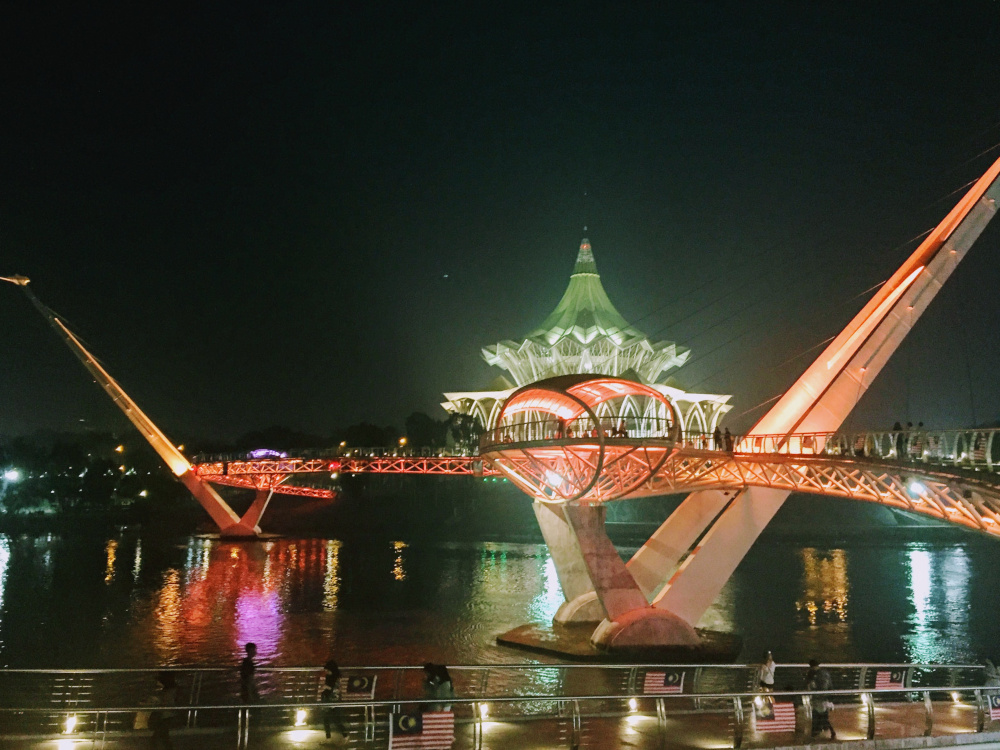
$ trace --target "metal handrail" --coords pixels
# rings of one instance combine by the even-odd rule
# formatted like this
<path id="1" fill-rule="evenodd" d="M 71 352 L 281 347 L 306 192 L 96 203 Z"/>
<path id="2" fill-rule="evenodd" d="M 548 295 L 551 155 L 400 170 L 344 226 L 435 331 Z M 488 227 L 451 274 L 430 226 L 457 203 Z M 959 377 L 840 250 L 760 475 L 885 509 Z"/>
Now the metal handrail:
<path id="1" fill-rule="evenodd" d="M 875 696 L 901 696 L 912 706 L 916 697 L 923 698 L 924 724 L 910 723 L 915 733 L 931 734 L 934 722 L 933 693 L 949 692 L 952 701 L 961 701 L 962 693 L 971 698 L 975 713 L 974 732 L 983 733 L 989 713 L 984 697 L 1000 693 L 1000 686 L 966 686 L 957 689 L 951 686 L 917 687 L 908 686 L 903 688 L 754 691 L 720 691 L 698 694 L 646 694 L 632 690 L 625 694 L 591 693 L 564 700 L 547 698 L 548 709 L 539 714 L 537 696 L 502 696 L 488 699 L 457 697 L 446 698 L 457 725 L 473 725 L 473 747 L 481 748 L 487 706 L 528 704 L 519 715 L 500 714 L 505 722 L 572 721 L 572 730 L 566 738 L 569 748 L 577 748 L 585 720 L 649 715 L 650 703 L 655 705 L 659 743 L 668 737 L 667 716 L 674 715 L 679 722 L 688 714 L 732 715 L 725 735 L 730 736 L 733 749 L 742 747 L 744 734 L 760 728 L 760 717 L 754 725 L 754 708 L 766 700 L 778 702 L 783 698 L 810 708 L 812 699 L 857 698 L 852 703 L 866 705 L 866 738 L 876 738 Z M 404 706 L 419 706 L 436 702 L 433 698 L 366 700 L 222 704 L 198 706 L 200 712 L 221 712 L 231 722 L 232 712 L 237 711 L 237 748 L 248 748 L 251 726 L 256 733 L 291 731 L 288 712 L 294 712 L 294 729 L 319 725 L 320 715 L 328 717 L 331 710 L 362 709 L 360 720 L 354 712 L 351 724 L 363 730 L 366 743 L 375 740 L 377 726 L 385 727 L 389 714 L 403 710 Z M 71 731 L 77 738 L 119 736 L 134 731 L 129 715 L 152 711 L 181 712 L 185 706 L 126 705 L 61 708 L 28 706 L 0 708 L 0 716 L 13 714 L 22 717 L 21 737 L 66 737 Z M 34 715 L 73 717 L 74 727 L 82 716 L 79 728 L 55 734 L 50 724 L 48 731 L 24 732 L 24 719 Z M 808 710 L 797 714 L 791 729 L 785 730 L 785 734 L 797 734 L 812 723 Z M 685 701 L 682 711 L 668 711 L 667 705 Z M 883 710 L 904 701 L 878 701 Z M 226 732 L 231 723 L 215 724 L 215 731 Z M 952 727 L 951 733 L 968 733 L 967 727 Z M 454 709 L 460 706 L 469 709 L 464 716 Z M 250 714 L 256 717 L 251 725 Z"/>
<path id="2" fill-rule="evenodd" d="M 1000 686 L 938 686 L 932 687 L 914 686 L 899 688 L 801 690 L 660 694 L 636 692 L 607 694 L 603 693 L 574 695 L 563 698 L 548 696 L 530 695 L 462 698 L 457 696 L 445 698 L 423 697 L 375 700 L 344 700 L 333 703 L 338 707 L 392 707 L 411 704 L 446 702 L 452 704 L 509 703 L 544 700 L 620 701 L 632 699 L 699 700 L 698 701 L 787 697 L 792 698 L 801 697 L 856 696 L 894 694 L 969 693 L 975 692 L 1000 693 Z M 47 713 L 91 713 L 148 711 L 163 707 L 146 704 L 137 705 L 87 706 L 78 708 L 65 708 L 29 706 L 19 707 L 0 707 L 0 712 Z M 272 702 L 209 704 L 196 706 L 200 710 L 329 708 L 332 703 L 320 701 L 305 702 Z M 193 706 L 178 704 L 165 707 L 169 710 L 180 711 Z"/>
<path id="3" fill-rule="evenodd" d="M 565 663 L 543 664 L 532 662 L 526 663 L 482 664 L 463 664 L 445 665 L 450 670 L 499 670 L 608 669 L 618 670 L 636 668 L 655 670 L 708 668 L 726 670 L 757 669 L 761 663 L 722 663 L 718 664 L 637 662 L 633 663 L 612 662 L 608 663 Z M 107 673 L 145 673 L 154 674 L 166 671 L 189 672 L 233 672 L 239 669 L 237 665 L 230 667 L 188 665 L 178 666 L 123 668 L 0 668 L 0 678 L 7 673 L 71 674 Z M 882 663 L 860 662 L 823 662 L 822 667 L 829 669 L 936 669 L 986 669 L 983 664 L 939 663 Z M 423 671 L 423 665 L 338 665 L 343 672 L 367 671 Z M 257 673 L 308 672 L 323 671 L 323 666 L 276 667 L 257 666 Z M 809 668 L 809 663 L 779 662 L 778 667 L 796 669 Z"/>
<path id="4" fill-rule="evenodd" d="M 585 415 L 571 420 L 563 420 L 553 417 L 534 420 L 512 422 L 500 425 L 484 433 L 480 439 L 480 451 L 487 446 L 544 440 L 586 440 L 599 438 L 606 439 L 653 439 L 674 440 L 674 422 L 667 417 L 644 417 L 611 415 L 599 417 L 597 421 Z"/>

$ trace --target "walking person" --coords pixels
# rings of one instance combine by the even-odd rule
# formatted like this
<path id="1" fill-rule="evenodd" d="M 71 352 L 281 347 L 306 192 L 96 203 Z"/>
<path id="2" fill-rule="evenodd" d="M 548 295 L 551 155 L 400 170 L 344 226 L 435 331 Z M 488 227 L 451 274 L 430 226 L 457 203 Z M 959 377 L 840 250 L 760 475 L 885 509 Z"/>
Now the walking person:
<path id="1" fill-rule="evenodd" d="M 988 687 L 1000 687 L 1000 672 L 990 659 L 986 659 L 984 669 L 984 685 Z"/>
<path id="2" fill-rule="evenodd" d="M 334 703 L 341 700 L 340 683 L 341 676 L 339 667 L 334 660 L 328 660 L 324 666 L 325 673 L 320 696 L 320 700 L 325 703 Z M 332 707 L 324 708 L 323 721 L 326 738 L 330 739 L 332 735 L 331 727 L 335 727 L 345 741 L 347 737 L 347 731 L 336 710 Z"/>
<path id="3" fill-rule="evenodd" d="M 716 426 L 713 433 L 714 449 L 720 452 L 723 448 L 723 439 L 722 434 L 720 428 Z"/>
<path id="4" fill-rule="evenodd" d="M 446 666 L 430 663 L 426 663 L 423 668 L 425 674 L 424 687 L 425 697 L 436 702 L 430 704 L 429 711 L 451 711 L 451 701 L 455 696 L 452 680 Z M 450 702 L 439 702 L 446 700 Z"/>
<path id="5" fill-rule="evenodd" d="M 764 662 L 758 670 L 758 688 L 767 692 L 773 692 L 774 688 L 775 674 L 776 665 L 771 652 L 768 651 Z"/>
<path id="6" fill-rule="evenodd" d="M 733 452 L 734 448 L 734 439 L 728 427 L 725 428 L 723 437 L 725 446 L 725 450 L 728 452 Z"/>
<path id="7" fill-rule="evenodd" d="M 248 642 L 245 646 L 246 656 L 241 662 L 239 667 L 240 685 L 240 692 L 241 702 L 245 704 L 255 703 L 259 699 L 259 695 L 256 682 L 256 668 L 255 659 L 257 652 L 256 644 L 252 642 Z"/>
<path id="8" fill-rule="evenodd" d="M 240 695 L 241 703 L 245 705 L 258 702 L 259 696 L 256 680 L 256 666 L 255 659 L 257 652 L 256 643 L 248 642 L 245 646 L 246 655 L 239 665 Z M 249 726 L 250 708 L 240 708 L 238 714 L 237 747 L 242 750 L 247 747 L 249 736 Z"/>
<path id="9" fill-rule="evenodd" d="M 831 740 L 836 740 L 836 733 L 830 722 L 829 714 L 834 705 L 823 694 L 815 694 L 811 696 L 812 716 L 811 736 L 816 737 L 821 731 L 829 730 Z M 809 670 L 806 676 L 806 689 L 812 691 L 832 690 L 832 679 L 828 671 L 820 666 L 818 660 L 812 659 L 809 663 Z"/>
<path id="10" fill-rule="evenodd" d="M 156 750 L 172 750 L 172 743 L 170 737 L 170 729 L 173 717 L 172 707 L 177 704 L 177 689 L 175 675 L 170 672 L 164 671 L 157 675 L 158 690 L 154 700 L 155 709 L 150 712 L 148 723 L 152 731 L 150 747 Z"/>

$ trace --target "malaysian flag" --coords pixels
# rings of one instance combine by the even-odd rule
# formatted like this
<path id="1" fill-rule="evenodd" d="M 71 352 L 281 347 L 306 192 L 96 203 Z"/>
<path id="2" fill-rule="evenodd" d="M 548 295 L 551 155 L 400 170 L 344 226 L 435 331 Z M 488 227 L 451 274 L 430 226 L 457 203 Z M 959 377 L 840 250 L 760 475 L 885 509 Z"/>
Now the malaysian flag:
<path id="1" fill-rule="evenodd" d="M 684 672 L 682 671 L 665 672 L 659 671 L 651 671 L 645 673 L 643 685 L 643 693 L 652 695 L 663 694 L 679 694 L 683 692 Z"/>
<path id="2" fill-rule="evenodd" d="M 431 712 L 396 713 L 390 714 L 390 735 L 389 746 L 390 750 L 408 750 L 416 748 L 422 750 L 449 750 L 455 740 L 454 721 L 454 713 L 450 711 L 429 711 Z"/>
<path id="3" fill-rule="evenodd" d="M 344 701 L 361 700 L 373 700 L 377 675 L 352 675 L 339 678 L 339 685 L 340 699 Z"/>
<path id="4" fill-rule="evenodd" d="M 904 684 L 906 672 L 905 668 L 891 671 L 877 671 L 874 688 L 876 689 L 900 689 L 904 688 Z"/>
<path id="5" fill-rule="evenodd" d="M 993 694 L 988 696 L 989 701 L 990 715 L 991 720 L 1000 720 L 1000 694 Z"/>
<path id="6" fill-rule="evenodd" d="M 796 728 L 796 715 L 794 703 L 788 702 L 772 702 L 764 699 L 759 705 L 755 703 L 756 723 L 757 731 L 761 733 L 782 732 L 794 732 Z"/>

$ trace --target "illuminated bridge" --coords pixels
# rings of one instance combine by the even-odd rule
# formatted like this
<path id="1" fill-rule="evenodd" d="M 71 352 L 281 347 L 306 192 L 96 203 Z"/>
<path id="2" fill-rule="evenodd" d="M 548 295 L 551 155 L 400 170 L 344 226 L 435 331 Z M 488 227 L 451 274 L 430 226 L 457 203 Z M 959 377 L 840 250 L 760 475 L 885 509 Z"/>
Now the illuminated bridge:
<path id="1" fill-rule="evenodd" d="M 778 487 L 801 493 L 826 495 L 877 503 L 955 523 L 994 535 L 1000 534 L 1000 429 L 893 431 L 734 436 L 732 451 L 717 445 L 714 435 L 699 433 L 672 433 L 670 422 L 610 415 L 596 421 L 584 416 L 561 423 L 555 417 L 495 429 L 482 437 L 483 456 L 448 455 L 376 448 L 316 452 L 304 457 L 249 458 L 243 455 L 196 457 L 194 472 L 203 482 L 286 495 L 333 499 L 337 492 L 328 485 L 301 480 L 352 474 L 398 474 L 443 476 L 506 477 L 532 497 L 551 502 L 602 502 L 712 488 L 732 490 L 751 486 Z M 627 435 L 611 436 L 624 424 Z M 635 384 L 620 380 L 624 388 Z"/>
<path id="2" fill-rule="evenodd" d="M 636 381 L 591 374 L 562 375 L 522 386 L 502 402 L 494 430 L 483 436 L 479 458 L 440 456 L 324 456 L 273 460 L 207 461 L 194 466 L 142 411 L 55 314 L 30 293 L 27 277 L 11 276 L 94 377 L 212 517 L 224 536 L 257 536 L 260 519 L 274 493 L 315 494 L 322 488 L 301 481 L 307 474 L 364 472 L 469 475 L 497 470 L 531 496 L 539 527 L 552 555 L 565 599 L 555 618 L 557 623 L 594 622 L 592 643 L 605 649 L 644 646 L 699 646 L 701 638 L 694 628 L 752 545 L 793 491 L 883 503 L 996 536 L 1000 495 L 995 479 L 998 457 L 994 431 L 838 433 L 845 420 L 995 214 L 1000 166 L 997 160 L 747 434 L 736 439 L 682 433 L 675 408 L 659 389 Z M 631 559 L 624 562 L 604 529 L 605 502 L 681 492 L 690 493 Z M 257 490 L 250 508 L 239 517 L 213 487 L 213 483 Z"/>

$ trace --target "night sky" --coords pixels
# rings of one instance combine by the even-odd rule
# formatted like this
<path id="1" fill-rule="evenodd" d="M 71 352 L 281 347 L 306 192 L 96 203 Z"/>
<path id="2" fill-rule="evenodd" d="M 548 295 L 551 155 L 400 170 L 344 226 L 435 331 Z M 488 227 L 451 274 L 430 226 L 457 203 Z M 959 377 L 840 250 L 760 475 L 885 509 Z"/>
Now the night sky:
<path id="1" fill-rule="evenodd" d="M 735 394 L 728 426 L 742 431 L 763 411 L 746 411 L 786 389 L 818 352 L 787 361 L 836 333 L 916 245 L 910 240 L 935 225 L 999 151 L 1000 100 L 1000 2 L 914 4 L 805 2 L 510 5 L 499 3 L 91 3 L 75 2 L 0 4 L 0 275 L 27 274 L 38 297 L 61 314 L 169 436 L 229 437 L 274 423 L 323 435 L 360 420 L 399 425 L 415 409 L 443 418 L 441 391 L 483 389 L 500 371 L 481 362 L 481 346 L 524 336 L 552 310 L 566 286 L 585 224 L 605 287 L 622 314 L 647 334 L 692 348 L 691 362 L 673 374 L 689 390 Z M 907 419 L 942 428 L 1000 419 L 1000 353 L 996 344 L 1000 307 L 999 220 L 988 229 L 852 416 L 849 427 L 884 426 Z M 15 287 L 0 285 L 0 435 L 60 429 L 122 427 L 124 419 Z"/>

